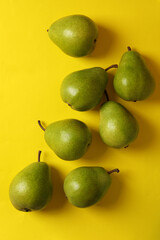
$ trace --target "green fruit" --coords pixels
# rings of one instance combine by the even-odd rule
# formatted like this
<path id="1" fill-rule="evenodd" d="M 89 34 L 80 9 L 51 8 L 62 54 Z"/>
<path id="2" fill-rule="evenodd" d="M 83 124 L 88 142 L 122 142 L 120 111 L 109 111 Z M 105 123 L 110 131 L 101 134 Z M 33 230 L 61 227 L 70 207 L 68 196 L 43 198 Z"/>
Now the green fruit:
<path id="1" fill-rule="evenodd" d="M 141 56 L 138 52 L 134 51 L 132 51 L 128 46 L 128 50 L 122 57 L 117 71 L 113 82 L 116 93 L 123 99 L 129 101 L 136 101 L 143 100 L 149 97 L 152 93 L 155 87 L 155 83 L 153 78 L 151 74 L 147 68 Z"/>
<path id="2" fill-rule="evenodd" d="M 99 67 L 93 67 L 95 68 L 91 68 L 78 71 L 72 73 L 67 76 L 63 81 L 61 87 L 61 94 L 62 100 L 74 109 L 80 111 L 85 111 L 93 108 L 99 104 L 102 98 L 108 81 L 108 77 L 106 71 L 103 69 Z"/>
<path id="3" fill-rule="evenodd" d="M 110 173 L 115 172 L 119 172 L 118 168 L 108 172 L 103 168 L 101 167 L 79 167 L 70 172 L 66 177 L 64 181 L 64 191 L 70 203 L 77 207 L 82 208 L 84 208 L 92 205 L 99 201 L 105 194 L 107 191 L 111 183 L 111 180 Z"/>
<path id="4" fill-rule="evenodd" d="M 15 208 L 21 211 L 28 212 L 41 209 L 45 207 L 47 207 L 46 206 L 50 200 L 52 195 L 52 188 L 51 175 L 49 166 L 45 163 L 44 162 L 40 162 L 40 154 L 41 152 L 39 150 L 39 161 L 31 164 L 23 169 L 22 171 L 18 173 L 12 181 L 10 185 L 9 192 L 10 199 L 12 203 Z"/>
<path id="5" fill-rule="evenodd" d="M 49 36 L 52 41 L 65 53 L 71 56 L 75 57 L 79 57 L 87 55 L 93 51 L 98 35 L 98 31 L 97 27 L 93 21 L 89 18 L 83 15 L 70 15 L 72 16 L 67 16 L 60 19 L 53 23 L 50 27 L 48 31 Z"/>
<path id="6" fill-rule="evenodd" d="M 109 101 L 102 105 L 102 106 L 100 110 L 100 125 L 99 129 L 100 135 L 104 143 L 111 147 L 118 148 L 126 147 L 129 144 L 136 139 L 137 136 L 139 131 L 138 123 L 134 117 L 125 107 L 118 103 L 111 101 Z"/>
<path id="7" fill-rule="evenodd" d="M 45 129 L 45 133 L 44 135 L 46 142 L 50 148 L 54 151 L 56 155 L 62 159 L 67 160 L 75 160 L 80 158 L 84 155 L 88 148 L 91 143 L 92 137 L 91 133 L 87 126 L 87 125 L 80 121 L 75 119 L 65 119 L 67 120 L 63 120 L 57 121 L 51 124 Z M 41 121 L 38 121 L 39 125 L 43 128 L 40 122 Z"/>

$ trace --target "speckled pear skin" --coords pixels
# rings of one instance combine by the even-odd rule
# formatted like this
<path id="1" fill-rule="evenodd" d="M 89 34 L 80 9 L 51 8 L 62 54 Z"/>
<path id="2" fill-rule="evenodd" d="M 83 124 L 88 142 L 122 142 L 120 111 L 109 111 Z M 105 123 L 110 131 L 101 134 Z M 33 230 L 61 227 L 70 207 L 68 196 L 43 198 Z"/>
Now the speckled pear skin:
<path id="1" fill-rule="evenodd" d="M 120 148 L 125 147 L 135 140 L 138 136 L 139 128 L 137 121 L 131 113 L 123 106 L 119 103 L 117 103 L 113 101 L 109 101 L 102 105 L 102 106 L 100 110 L 100 121 L 99 132 L 102 139 L 104 143 L 111 147 L 116 148 Z"/>
<path id="2" fill-rule="evenodd" d="M 18 173 L 12 181 L 10 185 L 9 192 L 10 199 L 12 203 L 15 208 L 21 211 L 28 212 L 38 210 L 43 208 L 47 205 L 50 200 L 52 195 L 52 191 L 53 187 L 52 188 L 51 173 L 50 168 L 46 163 L 42 162 L 35 162 L 26 167 L 20 172 Z"/>
<path id="3" fill-rule="evenodd" d="M 46 128 L 44 137 L 48 145 L 55 153 L 58 157 L 64 160 L 75 160 L 81 158 L 86 152 L 92 140 L 92 136 L 90 131 L 86 124 L 78 120 L 74 119 L 64 119 L 66 120 L 61 120 L 53 123 L 51 124 Z"/>
<path id="4" fill-rule="evenodd" d="M 108 76 L 106 72 L 103 68 L 97 67 L 93 67 L 95 68 L 90 68 L 74 72 L 65 77 L 65 78 L 62 83 L 60 93 L 61 93 L 61 97 L 64 102 L 68 104 L 72 107 L 72 109 L 79 111 L 86 111 L 91 109 L 97 106 L 100 102 L 103 96 L 108 80 Z"/>
<path id="5" fill-rule="evenodd" d="M 117 94 L 123 99 L 127 101 L 138 101 L 143 100 L 149 97 L 153 92 L 155 87 L 155 83 L 153 78 L 147 67 L 144 62 L 141 56 L 138 52 L 134 51 L 128 51 L 126 52 L 125 52 L 121 59 L 119 66 L 116 72 L 115 77 L 113 82 L 114 88 Z"/>
<path id="6" fill-rule="evenodd" d="M 111 183 L 111 178 L 110 176 L 104 168 L 100 167 L 79 167 L 70 172 L 66 177 L 64 181 L 64 191 L 70 203 L 77 207 L 82 208 L 88 207 L 96 203 L 97 202 L 104 196 L 108 189 Z"/>
<path id="7" fill-rule="evenodd" d="M 94 22 L 89 18 L 87 16 L 81 15 L 70 15 L 57 20 L 50 27 L 48 31 L 49 36 L 52 41 L 65 53 L 73 57 L 80 57 L 85 56 L 91 53 L 95 47 L 95 45 L 98 35 L 98 29 Z"/>

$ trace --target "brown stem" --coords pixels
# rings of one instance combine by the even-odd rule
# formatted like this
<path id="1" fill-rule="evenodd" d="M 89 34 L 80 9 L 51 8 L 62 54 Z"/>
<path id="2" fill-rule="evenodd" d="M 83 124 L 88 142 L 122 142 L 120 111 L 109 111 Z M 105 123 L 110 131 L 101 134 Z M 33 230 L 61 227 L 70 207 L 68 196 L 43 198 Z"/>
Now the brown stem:
<path id="1" fill-rule="evenodd" d="M 131 51 L 131 47 L 129 46 L 127 47 L 128 51 Z"/>
<path id="2" fill-rule="evenodd" d="M 38 151 L 38 162 L 40 162 L 40 158 L 41 154 L 42 151 Z"/>
<path id="3" fill-rule="evenodd" d="M 106 97 L 107 101 L 109 101 L 109 97 L 106 89 L 105 89 L 104 93 Z"/>
<path id="4" fill-rule="evenodd" d="M 47 33 L 49 30 L 50 29 L 47 29 Z"/>
<path id="5" fill-rule="evenodd" d="M 38 120 L 38 123 L 42 130 L 45 131 L 46 130 L 42 125 L 40 120 Z"/>
<path id="6" fill-rule="evenodd" d="M 127 145 L 123 148 L 126 148 L 130 145 Z"/>
<path id="7" fill-rule="evenodd" d="M 107 70 L 114 68 L 118 68 L 118 64 L 114 64 L 105 69 L 105 71 L 109 71 Z"/>
<path id="8" fill-rule="evenodd" d="M 116 169 L 111 170 L 106 173 L 110 174 L 115 172 L 118 173 L 120 172 L 120 170 L 116 168 Z"/>

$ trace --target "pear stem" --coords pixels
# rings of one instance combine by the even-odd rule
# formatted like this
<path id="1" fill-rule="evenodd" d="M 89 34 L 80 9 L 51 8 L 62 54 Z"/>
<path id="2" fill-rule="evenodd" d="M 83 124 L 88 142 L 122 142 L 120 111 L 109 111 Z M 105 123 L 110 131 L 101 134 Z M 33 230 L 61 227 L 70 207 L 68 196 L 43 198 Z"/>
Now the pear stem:
<path id="1" fill-rule="evenodd" d="M 109 101 L 109 97 L 106 89 L 104 92 L 104 93 L 106 97 L 107 101 Z"/>
<path id="2" fill-rule="evenodd" d="M 44 131 L 46 130 L 42 125 L 40 120 L 38 120 L 38 123 L 41 129 Z"/>
<path id="3" fill-rule="evenodd" d="M 118 64 L 114 64 L 105 69 L 105 71 L 109 71 L 107 70 L 114 68 L 118 68 Z"/>
<path id="4" fill-rule="evenodd" d="M 115 173 L 113 172 L 119 173 L 121 171 L 118 169 L 114 169 L 107 172 L 108 174 Z"/>
<path id="5" fill-rule="evenodd" d="M 130 145 L 127 145 L 123 148 L 126 148 Z"/>
<path id="6" fill-rule="evenodd" d="M 129 46 L 127 47 L 128 51 L 131 51 L 131 47 Z"/>
<path id="7" fill-rule="evenodd" d="M 38 162 L 40 162 L 40 158 L 41 154 L 42 151 L 38 151 Z"/>

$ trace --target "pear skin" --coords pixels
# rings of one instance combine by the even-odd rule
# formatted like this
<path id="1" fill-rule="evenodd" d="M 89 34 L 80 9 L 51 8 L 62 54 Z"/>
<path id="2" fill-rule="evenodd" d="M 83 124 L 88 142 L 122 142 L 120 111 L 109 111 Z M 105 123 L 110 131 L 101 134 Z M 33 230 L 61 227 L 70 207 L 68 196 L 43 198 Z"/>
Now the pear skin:
<path id="1" fill-rule="evenodd" d="M 123 106 L 119 103 L 117 103 L 113 101 L 109 101 L 105 103 L 101 106 L 100 113 L 100 121 L 99 132 L 102 139 L 105 144 L 111 147 L 116 148 L 120 148 L 125 147 L 127 146 L 137 138 L 139 130 L 139 127 L 137 121 L 131 113 Z"/>
<path id="2" fill-rule="evenodd" d="M 52 24 L 49 29 L 48 32 L 50 39 L 65 53 L 73 57 L 80 57 L 85 56 L 91 53 L 95 47 L 98 35 L 98 29 L 96 25 L 89 17 L 82 15 L 71 15 L 59 19 Z"/>
<path id="3" fill-rule="evenodd" d="M 118 95 L 118 96 L 127 101 L 138 101 L 143 100 L 147 98 L 153 93 L 155 86 L 155 82 L 152 76 L 140 54 L 136 51 L 132 51 L 129 47 L 128 51 L 124 53 L 119 64 L 119 66 L 115 75 L 113 83 L 114 87 L 115 90 Z"/>

